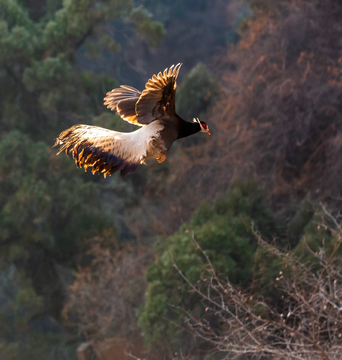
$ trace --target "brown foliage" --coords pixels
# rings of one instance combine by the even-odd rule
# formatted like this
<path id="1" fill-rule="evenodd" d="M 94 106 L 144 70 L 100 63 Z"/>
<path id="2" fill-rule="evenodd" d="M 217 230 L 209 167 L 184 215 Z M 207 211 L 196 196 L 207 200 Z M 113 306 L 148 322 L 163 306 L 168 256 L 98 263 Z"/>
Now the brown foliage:
<path id="1" fill-rule="evenodd" d="M 142 304 L 145 287 L 145 281 L 144 277 L 146 266 L 151 262 L 152 251 L 140 246 L 134 249 L 130 246 L 125 246 L 121 249 L 114 252 L 101 246 L 99 242 L 94 241 L 88 253 L 92 258 L 91 266 L 87 267 L 80 267 L 75 274 L 75 281 L 70 287 L 68 299 L 63 311 L 66 325 L 76 330 L 88 340 L 99 339 L 109 335 L 129 336 L 137 332 L 135 316 L 135 310 Z"/>
<path id="2" fill-rule="evenodd" d="M 340 197 L 341 180 L 339 174 L 342 169 L 342 163 L 337 156 L 340 147 L 342 118 L 341 114 L 342 94 L 342 28 L 339 20 L 342 13 L 342 7 L 328 1 L 323 7 L 312 1 L 293 0 L 276 2 L 280 7 L 256 14 L 255 18 L 247 21 L 244 25 L 245 29 L 239 46 L 227 54 L 226 67 L 222 79 L 227 83 L 227 93 L 222 103 L 217 120 L 217 125 L 220 131 L 216 136 L 220 138 L 224 155 L 220 162 L 221 166 L 227 169 L 234 169 L 235 176 L 256 176 L 276 195 L 287 195 L 291 192 L 299 196 L 310 191 L 324 198 L 333 198 Z"/>
<path id="3" fill-rule="evenodd" d="M 151 230 L 150 224 L 153 223 L 153 232 L 170 234 L 178 227 L 181 221 L 186 221 L 203 198 L 212 199 L 224 192 L 232 181 L 251 177 L 258 179 L 263 187 L 267 189 L 273 204 L 279 208 L 290 197 L 301 199 L 309 193 L 314 197 L 330 201 L 330 207 L 342 198 L 342 162 L 340 158 L 342 142 L 342 28 L 340 20 L 342 15 L 342 5 L 335 1 L 324 2 L 304 0 L 280 1 L 257 12 L 242 25 L 241 40 L 237 46 L 230 48 L 224 58 L 217 61 L 215 68 L 226 89 L 219 103 L 204 120 L 209 124 L 212 134 L 199 145 L 181 147 L 176 143 L 168 158 L 167 168 L 151 170 L 144 201 L 150 205 L 148 214 L 139 208 L 134 216 L 147 233 Z"/>

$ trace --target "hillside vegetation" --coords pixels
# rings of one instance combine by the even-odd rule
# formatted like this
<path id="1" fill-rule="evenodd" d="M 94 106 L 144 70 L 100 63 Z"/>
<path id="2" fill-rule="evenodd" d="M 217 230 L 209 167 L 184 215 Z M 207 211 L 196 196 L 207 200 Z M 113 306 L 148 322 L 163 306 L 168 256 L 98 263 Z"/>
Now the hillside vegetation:
<path id="1" fill-rule="evenodd" d="M 341 209 L 342 79 L 342 6 L 338 0 L 320 0 L 174 1 L 145 0 L 136 2 L 115 0 L 26 1 L 0 0 L 0 185 L 0 357 L 6 359 L 76 359 L 78 345 L 86 341 L 90 358 L 105 359 L 102 351 L 108 351 L 106 340 L 121 340 L 126 353 L 145 359 L 305 359 L 339 359 L 342 327 L 342 285 L 340 267 L 341 242 L 340 213 Z M 177 111 L 188 120 L 198 117 L 207 122 L 212 133 L 210 137 L 196 136 L 176 142 L 164 164 L 150 163 L 129 177 L 104 179 L 76 169 L 72 160 L 55 154 L 51 146 L 60 131 L 76 123 L 94 124 L 122 131 L 133 131 L 133 127 L 105 109 L 101 102 L 105 93 L 123 82 L 141 88 L 151 74 L 171 66 L 171 62 L 184 62 L 177 90 Z"/>

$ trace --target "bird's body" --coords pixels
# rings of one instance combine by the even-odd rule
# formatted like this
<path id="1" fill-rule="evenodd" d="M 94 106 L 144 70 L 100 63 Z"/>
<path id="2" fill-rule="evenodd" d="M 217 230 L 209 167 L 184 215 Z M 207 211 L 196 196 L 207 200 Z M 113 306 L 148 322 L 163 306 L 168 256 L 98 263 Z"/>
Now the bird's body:
<path id="1" fill-rule="evenodd" d="M 196 119 L 194 123 L 186 122 L 175 113 L 175 102 L 176 80 L 179 71 L 180 63 L 151 78 L 146 84 L 146 88 L 142 93 L 137 89 L 124 85 L 107 93 L 104 104 L 109 108 L 116 111 L 124 120 L 142 127 L 136 131 L 125 133 L 109 130 L 100 127 L 84 125 L 76 125 L 62 132 L 56 140 L 55 146 L 60 145 L 59 153 L 65 150 L 67 155 L 71 154 L 75 160 L 77 166 L 83 166 L 85 170 L 91 166 L 93 172 L 103 173 L 105 177 L 119 170 L 121 176 L 134 172 L 139 165 L 144 162 L 146 158 L 155 158 L 162 163 L 166 158 L 164 151 L 169 150 L 175 140 L 188 136 L 200 131 L 204 131 L 210 134 L 207 124 Z"/>

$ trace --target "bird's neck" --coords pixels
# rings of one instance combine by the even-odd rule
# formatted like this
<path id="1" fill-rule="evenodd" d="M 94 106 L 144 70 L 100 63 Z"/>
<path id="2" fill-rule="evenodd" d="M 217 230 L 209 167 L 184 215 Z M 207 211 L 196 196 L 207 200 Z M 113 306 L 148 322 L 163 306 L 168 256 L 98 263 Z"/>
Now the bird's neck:
<path id="1" fill-rule="evenodd" d="M 197 123 L 193 122 L 193 123 L 182 120 L 180 124 L 180 129 L 179 133 L 178 138 L 183 138 L 189 136 L 198 132 L 201 130 L 199 123 L 195 122 Z"/>

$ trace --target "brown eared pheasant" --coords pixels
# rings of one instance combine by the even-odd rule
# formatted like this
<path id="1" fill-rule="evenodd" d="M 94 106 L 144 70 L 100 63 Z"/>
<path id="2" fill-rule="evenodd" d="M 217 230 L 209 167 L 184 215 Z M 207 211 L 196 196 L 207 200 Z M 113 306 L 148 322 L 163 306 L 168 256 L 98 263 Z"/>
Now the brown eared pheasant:
<path id="1" fill-rule="evenodd" d="M 189 136 L 198 132 L 205 132 L 211 135 L 206 123 L 194 118 L 194 122 L 185 121 L 175 113 L 175 103 L 176 81 L 181 65 L 177 64 L 149 79 L 142 92 L 132 87 L 124 85 L 107 93 L 103 104 L 115 112 L 124 120 L 142 127 L 138 130 L 128 133 L 118 132 L 99 127 L 86 125 L 75 125 L 61 133 L 56 140 L 54 146 L 60 145 L 58 154 L 65 150 L 67 156 L 71 154 L 78 168 L 84 166 L 85 172 L 88 167 L 92 167 L 92 173 L 102 173 L 105 177 L 119 170 L 121 178 L 129 173 L 133 173 L 140 164 L 144 163 L 146 158 L 156 158 L 159 163 L 165 162 L 166 156 L 164 152 L 169 150 L 175 140 Z"/>

